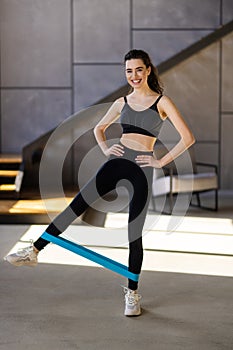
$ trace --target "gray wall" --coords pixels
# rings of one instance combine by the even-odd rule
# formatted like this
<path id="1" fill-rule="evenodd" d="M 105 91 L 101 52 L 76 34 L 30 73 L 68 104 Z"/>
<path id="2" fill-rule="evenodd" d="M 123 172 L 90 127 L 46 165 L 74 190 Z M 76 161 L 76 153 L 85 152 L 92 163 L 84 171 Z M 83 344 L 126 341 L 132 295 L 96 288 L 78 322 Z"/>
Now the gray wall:
<path id="1" fill-rule="evenodd" d="M 197 155 L 198 161 L 215 164 L 219 166 L 221 183 L 221 188 L 233 189 L 232 171 L 233 167 L 233 159 L 232 155 L 233 143 L 233 101 L 232 97 L 233 87 L 233 69 L 232 65 L 233 49 L 233 32 L 218 42 L 211 45 L 172 69 L 168 71 L 162 76 L 163 82 L 166 88 L 166 93 L 175 101 L 194 133 L 197 140 L 195 147 Z M 172 127 L 166 125 L 160 136 L 165 141 L 177 140 L 177 135 Z"/>
<path id="2" fill-rule="evenodd" d="M 71 114 L 90 105 L 121 86 L 125 83 L 122 61 L 124 55 L 131 47 L 147 49 L 156 65 L 160 63 L 219 27 L 233 19 L 233 4 L 231 0 L 65 0 L 0 0 L 1 45 L 0 50 L 1 99 L 0 132 L 1 141 L 0 148 L 1 153 L 11 152 L 20 153 L 23 146 L 60 123 Z M 197 152 L 202 158 L 210 160 L 221 166 L 222 188 L 233 188 L 233 184 L 230 178 L 232 135 L 232 119 L 233 115 L 231 78 L 232 36 L 228 37 L 166 74 L 163 78 L 168 92 L 175 100 L 192 127 L 197 139 Z"/>

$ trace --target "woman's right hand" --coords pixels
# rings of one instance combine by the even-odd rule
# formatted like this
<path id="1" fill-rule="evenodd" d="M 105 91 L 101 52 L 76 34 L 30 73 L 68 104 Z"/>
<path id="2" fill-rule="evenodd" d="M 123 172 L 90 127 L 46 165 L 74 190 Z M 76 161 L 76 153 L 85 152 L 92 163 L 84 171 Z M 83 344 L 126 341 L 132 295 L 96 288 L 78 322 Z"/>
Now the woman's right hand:
<path id="1" fill-rule="evenodd" d="M 124 152 L 124 147 L 118 144 L 113 144 L 112 146 L 105 151 L 104 152 L 105 155 L 107 156 L 114 155 L 119 157 L 123 156 Z"/>

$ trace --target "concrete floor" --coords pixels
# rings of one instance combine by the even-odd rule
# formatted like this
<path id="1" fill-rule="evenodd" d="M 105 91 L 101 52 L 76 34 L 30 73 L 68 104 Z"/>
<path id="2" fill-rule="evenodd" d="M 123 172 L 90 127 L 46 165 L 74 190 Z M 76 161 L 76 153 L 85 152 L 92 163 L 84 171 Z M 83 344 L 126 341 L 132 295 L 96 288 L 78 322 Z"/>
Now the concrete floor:
<path id="1" fill-rule="evenodd" d="M 123 295 L 120 285 L 126 283 L 124 278 L 110 271 L 97 267 L 59 264 L 55 263 L 40 263 L 36 268 L 20 267 L 13 267 L 2 259 L 28 229 L 28 225 L 0 225 L 1 236 L 0 257 L 0 350 L 71 350 L 75 349 L 88 350 L 139 350 L 143 349 L 172 350 L 233 350 L 233 277 L 226 277 L 195 274 L 154 271 L 142 271 L 140 292 L 143 296 L 141 304 L 143 309 L 142 316 L 135 318 L 128 318 L 123 315 Z"/>

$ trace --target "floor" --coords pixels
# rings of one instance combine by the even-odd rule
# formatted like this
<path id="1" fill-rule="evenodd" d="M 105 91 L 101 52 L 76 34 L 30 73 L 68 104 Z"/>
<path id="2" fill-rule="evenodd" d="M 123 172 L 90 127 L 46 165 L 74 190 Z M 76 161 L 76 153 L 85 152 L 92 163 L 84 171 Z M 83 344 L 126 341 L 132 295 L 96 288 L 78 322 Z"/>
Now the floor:
<path id="1" fill-rule="evenodd" d="M 140 317 L 128 318 L 123 315 L 123 294 L 121 286 L 126 284 L 125 278 L 57 246 L 51 244 L 39 255 L 39 263 L 36 268 L 14 267 L 3 260 L 3 256 L 19 247 L 27 245 L 30 238 L 35 239 L 44 231 L 46 225 L 12 224 L 0 224 L 1 245 L 0 250 L 0 350 L 71 350 L 75 349 L 88 350 L 133 350 L 140 350 L 145 348 L 149 350 L 230 350 L 233 346 L 233 247 L 232 243 L 233 237 L 233 196 L 226 192 L 220 199 L 220 210 L 216 213 L 191 209 L 184 217 L 159 215 L 150 212 L 145 227 L 144 245 L 145 251 L 139 291 L 142 295 L 141 305 L 144 311 Z M 123 263 L 127 263 L 127 252 L 124 233 L 128 215 L 123 213 L 115 214 L 109 213 L 104 228 L 96 228 L 82 224 L 72 225 L 66 234 L 71 241 L 78 232 L 79 240 L 90 248 Z M 112 246 L 103 244 L 110 235 L 109 231 L 115 234 L 116 240 Z"/>

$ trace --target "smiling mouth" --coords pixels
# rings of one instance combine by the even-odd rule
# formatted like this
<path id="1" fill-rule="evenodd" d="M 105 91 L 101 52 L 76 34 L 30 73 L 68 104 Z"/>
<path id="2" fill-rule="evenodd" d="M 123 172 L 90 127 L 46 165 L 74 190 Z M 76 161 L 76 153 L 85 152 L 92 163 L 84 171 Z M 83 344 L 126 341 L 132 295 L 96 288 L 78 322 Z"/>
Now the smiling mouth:
<path id="1" fill-rule="evenodd" d="M 133 84 L 139 84 L 141 81 L 141 79 L 137 79 L 139 80 L 131 80 Z"/>

